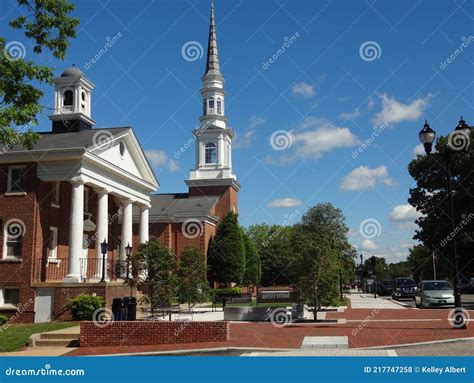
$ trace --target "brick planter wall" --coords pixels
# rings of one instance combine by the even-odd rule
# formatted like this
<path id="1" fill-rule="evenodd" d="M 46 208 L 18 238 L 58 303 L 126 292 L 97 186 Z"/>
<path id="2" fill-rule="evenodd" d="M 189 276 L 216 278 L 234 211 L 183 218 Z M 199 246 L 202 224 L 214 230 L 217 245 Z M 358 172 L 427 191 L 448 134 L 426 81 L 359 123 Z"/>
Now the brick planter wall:
<path id="1" fill-rule="evenodd" d="M 108 325 L 102 324 L 97 325 L 91 321 L 85 321 L 80 323 L 80 347 L 87 347 L 110 346 L 128 346 L 182 343 L 215 342 L 230 340 L 229 322 L 220 321 L 212 322 L 187 322 L 183 321 L 179 322 L 159 321 L 120 321 L 108 323 Z"/>

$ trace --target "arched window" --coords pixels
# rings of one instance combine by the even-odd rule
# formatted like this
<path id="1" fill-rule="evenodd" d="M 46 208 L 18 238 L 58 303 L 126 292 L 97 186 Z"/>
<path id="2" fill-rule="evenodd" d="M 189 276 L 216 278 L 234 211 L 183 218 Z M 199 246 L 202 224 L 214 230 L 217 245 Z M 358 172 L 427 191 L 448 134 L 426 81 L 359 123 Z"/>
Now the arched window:
<path id="1" fill-rule="evenodd" d="M 211 98 L 209 100 L 209 109 L 214 109 L 214 100 L 215 99 Z"/>
<path id="2" fill-rule="evenodd" d="M 203 101 L 203 115 L 206 115 L 207 113 L 207 101 L 205 98 Z"/>
<path id="3" fill-rule="evenodd" d="M 217 100 L 217 114 L 220 114 L 218 115 L 222 114 L 222 102 L 221 100 Z"/>
<path id="4" fill-rule="evenodd" d="M 82 100 L 81 105 L 82 109 L 85 109 L 86 107 L 86 93 L 84 92 L 81 93 L 81 98 Z"/>
<path id="5" fill-rule="evenodd" d="M 73 104 L 73 94 L 72 90 L 66 90 L 64 93 L 63 105 L 66 106 L 72 106 Z"/>
<path id="6" fill-rule="evenodd" d="M 217 147 L 215 143 L 207 143 L 205 147 L 205 163 L 208 164 L 212 164 L 217 162 Z"/>

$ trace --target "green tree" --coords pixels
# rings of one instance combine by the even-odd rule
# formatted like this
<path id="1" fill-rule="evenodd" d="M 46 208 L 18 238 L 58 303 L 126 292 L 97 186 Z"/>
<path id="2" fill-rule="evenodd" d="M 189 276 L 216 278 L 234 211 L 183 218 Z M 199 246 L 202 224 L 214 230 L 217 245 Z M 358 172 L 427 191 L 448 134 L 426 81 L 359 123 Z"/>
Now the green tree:
<path id="1" fill-rule="evenodd" d="M 415 280 L 418 281 L 425 279 L 434 279 L 433 260 L 433 252 L 422 244 L 419 244 L 410 249 L 407 261 L 411 272 Z M 450 278 L 452 263 L 445 257 L 438 257 L 435 252 L 436 274 L 437 279 L 441 279 Z"/>
<path id="2" fill-rule="evenodd" d="M 188 303 L 188 310 L 191 311 L 191 306 L 203 301 L 207 295 L 209 288 L 209 286 L 206 275 L 207 271 L 204 258 L 199 249 L 192 247 L 186 247 L 182 252 L 179 260 L 178 277 L 178 297 L 180 303 Z"/>
<path id="3" fill-rule="evenodd" d="M 238 223 L 237 216 L 234 212 L 228 212 L 222 219 L 217 228 L 216 234 L 209 246 L 208 253 L 208 262 L 215 280 L 222 282 L 230 282 L 241 283 L 245 272 L 245 251 L 241 228 Z"/>
<path id="4" fill-rule="evenodd" d="M 292 264 L 293 278 L 299 300 L 306 303 L 312 307 L 315 322 L 317 319 L 317 313 L 321 307 L 336 304 L 339 296 L 339 289 L 338 285 L 340 265 L 339 255 L 332 242 L 329 233 L 325 233 L 317 237 L 301 225 L 296 225 L 292 233 L 292 243 L 294 254 L 294 263 Z"/>
<path id="5" fill-rule="evenodd" d="M 9 42 L 4 38 L 0 36 L 0 142 L 9 147 L 19 143 L 30 150 L 39 137 L 30 127 L 37 124 L 37 115 L 42 112 L 44 106 L 39 103 L 44 93 L 37 86 L 42 83 L 52 84 L 53 71 L 51 67 L 37 64 L 33 61 L 25 59 L 25 46 L 18 42 Z M 45 48 L 51 51 L 54 57 L 63 60 L 69 45 L 69 39 L 76 37 L 76 29 L 79 23 L 78 19 L 70 17 L 70 13 L 74 10 L 75 5 L 66 0 L 17 0 L 22 15 L 10 21 L 10 27 L 23 30 L 26 37 L 34 41 L 34 53 L 41 54 Z M 24 127 L 18 131 L 16 127 Z"/>
<path id="6" fill-rule="evenodd" d="M 350 263 L 352 271 L 355 267 L 354 259 L 356 252 L 348 242 L 347 235 L 348 231 L 342 211 L 336 208 L 329 203 L 315 205 L 304 214 L 300 223 L 294 226 L 292 234 L 292 247 L 294 256 L 293 275 L 293 280 L 296 284 L 298 292 L 303 300 L 313 307 L 314 313 L 314 320 L 316 320 L 317 311 L 323 306 L 337 303 L 339 290 L 339 273 L 342 269 L 348 276 L 351 271 L 345 271 L 346 266 Z"/>
<path id="7" fill-rule="evenodd" d="M 260 260 L 258 251 L 252 240 L 244 232 L 243 236 L 244 244 L 246 259 L 245 272 L 243 280 L 243 283 L 249 285 L 257 285 L 260 283 L 261 271 Z"/>
<path id="8" fill-rule="evenodd" d="M 440 275 L 453 276 L 452 237 L 456 238 L 459 256 L 460 273 L 465 276 L 474 275 L 474 263 L 472 255 L 474 251 L 474 200 L 472 196 L 474 192 L 474 145 L 469 145 L 466 151 L 457 151 L 450 148 L 446 137 L 440 137 L 436 144 L 436 152 L 428 156 L 420 155 L 408 165 L 409 172 L 416 182 L 416 187 L 410 189 L 410 197 L 408 201 L 422 216 L 415 221 L 419 227 L 414 237 L 422 243 L 429 250 L 423 251 L 419 248 L 415 248 L 411 263 L 412 269 L 418 275 L 432 275 L 432 262 L 417 262 L 415 258 L 423 258 L 422 252 L 426 252 L 426 258 L 431 251 L 435 252 Z M 449 212 L 447 189 L 447 176 L 445 160 L 445 156 L 449 156 L 450 162 L 451 177 L 453 188 L 453 199 L 455 207 L 454 222 L 457 231 L 452 232 L 451 219 Z"/>
<path id="9" fill-rule="evenodd" d="M 152 314 L 157 307 L 170 306 L 176 295 L 177 282 L 176 273 L 177 264 L 175 255 L 171 249 L 160 244 L 155 239 L 140 245 L 132 263 L 134 268 L 133 275 L 137 275 L 140 280 L 140 286 L 150 303 Z"/>
<path id="10" fill-rule="evenodd" d="M 246 231 L 247 234 L 252 241 L 256 248 L 260 258 L 261 270 L 261 284 L 265 286 L 286 285 L 291 284 L 290 271 L 290 267 L 293 255 L 291 249 L 291 234 L 292 228 L 288 226 L 271 225 L 263 224 L 257 224 L 249 227 Z"/>

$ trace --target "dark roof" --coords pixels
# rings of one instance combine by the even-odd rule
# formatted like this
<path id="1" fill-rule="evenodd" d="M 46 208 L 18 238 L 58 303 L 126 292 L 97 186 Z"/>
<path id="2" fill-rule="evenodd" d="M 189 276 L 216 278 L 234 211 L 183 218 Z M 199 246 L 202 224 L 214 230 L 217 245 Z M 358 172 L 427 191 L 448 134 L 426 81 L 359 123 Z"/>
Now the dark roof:
<path id="1" fill-rule="evenodd" d="M 72 66 L 68 68 L 64 70 L 64 71 L 61 75 L 61 77 L 72 77 L 76 78 L 84 75 L 84 73 L 78 68 L 74 66 Z"/>
<path id="2" fill-rule="evenodd" d="M 210 214 L 213 207 L 217 202 L 219 198 L 218 196 L 191 196 L 187 193 L 173 193 L 169 194 L 155 194 L 151 195 L 151 207 L 149 213 L 151 222 L 158 220 L 179 220 L 180 217 L 200 217 L 207 216 Z M 134 209 L 134 215 L 138 216 L 138 209 Z"/>
<path id="3" fill-rule="evenodd" d="M 216 30 L 214 12 L 214 1 L 211 4 L 211 9 L 210 22 L 208 44 L 207 57 L 205 75 L 209 75 L 222 76 L 220 69 L 218 54 Z"/>
<path id="4" fill-rule="evenodd" d="M 118 127 L 114 128 L 104 128 L 88 129 L 77 132 L 61 133 L 43 132 L 39 132 L 41 137 L 33 147 L 33 150 L 65 149 L 78 148 L 88 148 L 104 142 L 104 140 L 118 136 L 132 128 L 129 127 Z M 18 144 L 13 146 L 8 152 L 28 151 Z M 0 148 L 4 148 L 4 145 L 0 144 Z"/>

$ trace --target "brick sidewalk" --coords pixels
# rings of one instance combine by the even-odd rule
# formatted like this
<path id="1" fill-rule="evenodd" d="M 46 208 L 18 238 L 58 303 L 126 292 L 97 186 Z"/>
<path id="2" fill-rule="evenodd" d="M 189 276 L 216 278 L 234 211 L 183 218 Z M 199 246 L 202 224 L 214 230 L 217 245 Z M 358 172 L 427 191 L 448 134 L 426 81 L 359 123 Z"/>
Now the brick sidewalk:
<path id="1" fill-rule="evenodd" d="M 368 317 L 374 311 L 363 309 L 349 309 L 344 313 L 328 313 L 328 317 L 343 317 L 349 320 L 359 320 L 355 322 L 349 322 L 343 325 L 327 324 L 296 324 L 288 327 L 278 328 L 269 323 L 230 323 L 231 340 L 224 342 L 156 345 L 135 347 L 126 346 L 112 347 L 96 347 L 92 348 L 84 347 L 72 351 L 66 355 L 91 355 L 175 350 L 186 350 L 206 348 L 233 347 L 260 348 L 299 348 L 305 336 L 336 336 L 345 335 L 349 337 L 349 347 L 354 348 L 391 345 L 470 337 L 474 337 L 474 322 L 466 329 L 456 330 L 452 329 L 447 320 L 448 310 L 412 310 L 408 309 L 396 310 L 379 310 L 372 319 L 364 323 L 360 321 Z M 397 322 L 382 321 L 388 319 L 405 319 Z M 426 321 L 410 321 L 410 319 L 429 319 Z M 474 312 L 472 312 L 471 318 L 474 318 Z"/>

